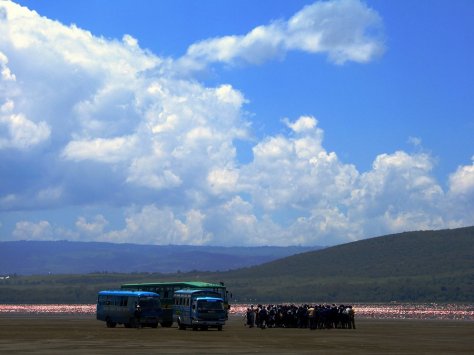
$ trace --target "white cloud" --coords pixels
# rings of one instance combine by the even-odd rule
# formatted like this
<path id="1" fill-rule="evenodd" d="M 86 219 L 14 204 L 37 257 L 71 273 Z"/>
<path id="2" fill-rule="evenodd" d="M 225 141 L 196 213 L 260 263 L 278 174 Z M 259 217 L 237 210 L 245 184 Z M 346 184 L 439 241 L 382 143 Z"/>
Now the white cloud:
<path id="1" fill-rule="evenodd" d="M 361 231 L 359 226 L 344 213 L 336 207 L 327 206 L 329 207 L 317 207 L 309 212 L 309 216 L 297 218 L 288 229 L 288 234 L 296 238 L 295 244 L 324 245 L 329 245 L 347 242 L 356 240 L 360 238 Z"/>
<path id="2" fill-rule="evenodd" d="M 133 184 L 159 190 L 168 188 L 179 187 L 182 183 L 181 178 L 173 172 L 171 166 L 160 163 L 160 159 L 152 156 L 147 157 L 140 157 L 135 160 L 130 167 L 128 176 L 126 181 Z"/>
<path id="3" fill-rule="evenodd" d="M 66 63 L 93 70 L 97 72 L 101 69 L 106 73 L 112 73 L 133 76 L 139 67 L 143 70 L 154 67 L 159 59 L 153 56 L 149 56 L 137 46 L 133 38 L 128 35 L 124 36 L 123 42 L 111 41 L 93 36 L 90 32 L 80 29 L 74 25 L 65 26 L 58 22 L 50 20 L 12 2 L 3 2 L 2 7 L 6 13 L 7 19 L 1 22 L 3 36 L 6 42 L 12 45 L 18 51 L 47 51 L 52 55 L 47 58 L 54 57 L 59 58 Z M 102 61 L 99 59 L 106 57 L 117 60 Z M 35 58 L 42 63 L 42 58 Z"/>
<path id="4" fill-rule="evenodd" d="M 323 132 L 317 125 L 316 119 L 304 116 L 293 122 L 285 122 L 290 127 L 295 128 L 295 135 L 289 138 L 284 136 L 268 137 L 253 148 L 254 158 L 252 163 L 243 168 L 242 183 L 252 191 L 254 200 L 266 209 L 270 210 L 279 209 L 285 206 L 292 206 L 303 210 L 310 207 L 314 201 L 329 199 L 336 201 L 347 198 L 352 182 L 357 176 L 357 172 L 353 166 L 341 164 L 334 152 L 327 152 L 322 145 Z"/>
<path id="5" fill-rule="evenodd" d="M 103 139 L 99 138 L 88 140 L 84 140 L 72 141 L 68 143 L 63 152 L 63 156 L 67 159 L 79 161 L 82 160 L 94 160 L 106 163 L 114 163 L 119 162 L 128 158 L 134 149 L 135 141 L 135 137 L 117 137 L 109 139 Z"/>
<path id="6" fill-rule="evenodd" d="M 0 107 L 0 132 L 5 132 L 0 135 L 0 149 L 12 148 L 16 149 L 25 150 L 35 146 L 49 139 L 51 132 L 51 128 L 44 120 L 37 123 L 29 119 L 23 114 L 15 114 L 15 102 L 7 97 L 6 100 Z M 0 95 L 0 100 L 2 99 Z"/>
<path id="7" fill-rule="evenodd" d="M 457 195 L 462 195 L 466 197 L 470 197 L 472 201 L 474 198 L 474 157 L 472 157 L 473 162 L 471 165 L 458 167 L 455 173 L 451 174 L 449 178 L 449 185 L 450 193 Z"/>
<path id="8" fill-rule="evenodd" d="M 125 34 L 120 41 L 100 38 L 74 26 L 65 26 L 10 2 L 0 2 L 0 159 L 4 167 L 0 189 L 0 208 L 2 212 L 21 211 L 26 217 L 10 228 L 11 237 L 17 239 L 64 239 L 163 244 L 279 245 L 298 244 L 330 244 L 397 231 L 461 226 L 474 224 L 473 165 L 461 166 L 450 177 L 446 193 L 433 176 L 434 160 L 429 154 L 398 152 L 377 155 L 369 172 L 360 173 L 354 165 L 340 161 L 337 153 L 326 149 L 323 142 L 324 132 L 317 119 L 309 115 L 284 120 L 281 133 L 255 140 L 250 163 L 239 163 L 235 141 L 253 137 L 244 107 L 247 101 L 244 94 L 227 83 L 210 88 L 184 75 L 175 76 L 169 71 L 185 64 L 201 68 L 213 62 L 234 63 L 259 63 L 284 56 L 290 50 L 327 54 L 337 65 L 349 61 L 363 62 L 371 60 L 383 50 L 383 43 L 370 29 L 381 30 L 381 21 L 378 15 L 358 0 L 320 1 L 304 8 L 287 21 L 280 20 L 254 29 L 244 36 L 231 36 L 203 41 L 190 46 L 187 55 L 177 61 L 161 58 L 140 48 L 137 39 Z M 72 219 L 72 225 L 63 224 L 59 207 L 80 209 Z M 123 211 L 123 227 L 107 215 L 107 207 Z M 90 208 L 101 209 L 92 218 L 82 211 Z M 3 222 L 2 232 L 8 230 Z"/>
<path id="9" fill-rule="evenodd" d="M 218 194 L 225 192 L 235 192 L 239 176 L 238 171 L 234 169 L 227 169 L 217 169 L 210 171 L 207 177 L 207 180 L 212 192 Z"/>
<path id="10" fill-rule="evenodd" d="M 276 223 L 267 215 L 257 216 L 253 205 L 239 196 L 234 196 L 220 203 L 211 206 L 207 212 L 207 224 L 213 231 L 213 236 L 212 241 L 214 244 L 227 245 L 288 245 L 288 236 L 283 228 Z M 293 242 L 293 237 L 290 238 Z"/>
<path id="11" fill-rule="evenodd" d="M 104 229 L 109 223 L 104 216 L 99 214 L 95 216 L 92 222 L 88 222 L 85 217 L 79 217 L 75 224 L 79 232 L 88 235 L 92 235 L 97 236 L 103 233 Z"/>
<path id="12" fill-rule="evenodd" d="M 1 73 L 0 79 L 2 79 L 2 81 L 16 81 L 16 77 L 15 76 L 8 67 L 7 65 L 8 63 L 8 59 L 4 53 L 0 52 L 0 75 Z"/>
<path id="13" fill-rule="evenodd" d="M 358 0 L 333 0 L 331 1 L 319 1 L 302 9 L 287 21 L 279 20 L 265 26 L 258 26 L 245 35 L 237 36 L 233 35 L 205 40 L 190 46 L 185 56 L 180 59 L 180 65 L 190 70 L 202 69 L 205 65 L 213 62 L 230 63 L 243 62 L 253 64 L 258 64 L 274 58 L 283 57 L 288 51 L 297 50 L 312 53 L 326 53 L 332 62 L 343 65 L 346 61 L 367 62 L 384 52 L 384 46 L 381 33 L 381 19 L 377 13 Z"/>
<path id="14" fill-rule="evenodd" d="M 23 114 L 0 115 L 0 128 L 2 127 L 7 130 L 8 134 L 3 137 L 0 136 L 0 149 L 10 148 L 21 149 L 21 150 L 28 149 L 45 141 L 50 137 L 51 130 L 48 124 L 43 121 L 36 123 L 28 119 Z"/>
<path id="15" fill-rule="evenodd" d="M 333 1 L 320 1 L 305 7 L 291 18 L 288 22 L 288 30 L 287 47 L 291 49 L 298 49 L 314 53 L 321 52 L 327 52 L 331 60 L 340 65 L 346 61 L 367 62 L 383 52 L 384 47 L 380 35 L 382 21 L 378 14 L 359 0 L 335 0 Z"/>
<path id="16" fill-rule="evenodd" d="M 129 212 L 126 218 L 126 226 L 123 230 L 118 230 L 107 233 L 102 236 L 102 240 L 113 242 L 127 242 L 131 240 L 136 243 L 147 244 L 184 244 L 201 245 L 211 240 L 211 235 L 203 228 L 202 224 L 205 217 L 202 213 L 196 210 L 191 210 L 186 213 L 183 221 L 177 218 L 171 210 L 167 209 L 160 209 L 153 205 L 145 205 L 141 210 Z"/>
<path id="17" fill-rule="evenodd" d="M 449 189 L 447 194 L 448 202 L 446 209 L 447 221 L 451 226 L 456 227 L 470 225 L 474 224 L 474 157 L 471 157 L 473 162 L 471 165 L 459 166 L 456 171 L 449 176 Z"/>
<path id="18" fill-rule="evenodd" d="M 431 174 L 433 167 L 433 160 L 428 154 L 417 154 L 411 155 L 402 151 L 398 151 L 392 154 L 381 154 L 375 159 L 372 170 L 361 175 L 360 182 L 357 187 L 353 189 L 351 200 L 353 218 L 370 221 L 366 223 L 365 230 L 371 230 L 374 236 L 382 231 L 391 232 L 413 229 L 418 224 L 418 229 L 439 228 L 445 223 L 442 205 L 446 203 L 444 193 Z M 373 227 L 369 227 L 369 223 L 373 223 Z"/>
<path id="19" fill-rule="evenodd" d="M 38 222 L 24 221 L 17 222 L 12 232 L 12 237 L 16 240 L 36 240 L 40 241 L 53 240 L 88 240 L 88 236 L 84 234 L 84 230 L 80 230 L 81 233 L 64 228 L 52 225 L 49 221 L 43 220 Z"/>
<path id="20" fill-rule="evenodd" d="M 306 131 L 311 131 L 316 127 L 318 122 L 315 118 L 308 116 L 301 116 L 297 121 L 292 123 L 288 119 L 284 120 L 288 127 L 292 129 L 294 132 L 299 133 L 303 133 Z"/>
<path id="21" fill-rule="evenodd" d="M 17 222 L 14 230 L 12 234 L 17 240 L 51 240 L 54 236 L 52 227 L 48 221 L 43 220 L 36 223 L 31 222 L 27 221 L 23 221 Z"/>

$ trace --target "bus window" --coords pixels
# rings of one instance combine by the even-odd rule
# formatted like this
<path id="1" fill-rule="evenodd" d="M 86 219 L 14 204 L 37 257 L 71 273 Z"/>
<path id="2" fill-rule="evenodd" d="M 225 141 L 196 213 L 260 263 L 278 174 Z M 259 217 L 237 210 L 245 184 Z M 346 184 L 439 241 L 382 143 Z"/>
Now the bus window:
<path id="1" fill-rule="evenodd" d="M 205 311 L 213 310 L 212 311 L 218 310 L 222 310 L 224 309 L 222 301 L 214 300 L 198 300 L 197 304 L 198 308 L 198 310 Z"/>
<path id="2" fill-rule="evenodd" d="M 147 297 L 143 298 L 143 297 L 139 299 L 139 304 L 142 310 L 152 309 L 156 308 L 160 306 L 160 302 L 158 298 L 152 297 Z"/>

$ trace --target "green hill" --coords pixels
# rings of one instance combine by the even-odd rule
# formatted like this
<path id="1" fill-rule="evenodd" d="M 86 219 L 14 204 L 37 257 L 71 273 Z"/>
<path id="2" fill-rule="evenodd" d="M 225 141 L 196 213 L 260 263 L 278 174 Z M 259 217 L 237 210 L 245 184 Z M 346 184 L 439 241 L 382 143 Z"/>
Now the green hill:
<path id="1" fill-rule="evenodd" d="M 474 301 L 474 226 L 460 229 L 432 231 L 409 232 L 374 238 L 345 244 L 313 252 L 308 252 L 267 263 L 263 265 L 227 273 L 224 278 L 234 288 L 236 293 L 259 300 L 274 301 L 290 300 L 299 301 L 349 301 L 356 302 L 385 301 L 421 301 L 425 302 Z"/>
<path id="2" fill-rule="evenodd" d="M 310 252 L 306 252 L 260 265 L 226 272 L 197 272 L 170 274 L 143 273 L 125 274 L 109 273 L 78 275 L 58 275 L 20 276 L 0 281 L 0 303 L 95 303 L 97 290 L 117 288 L 123 283 L 140 282 L 189 280 L 211 281 L 215 282 L 224 281 L 232 294 L 234 303 L 305 302 L 474 302 L 474 227 L 448 230 L 409 232 L 368 239 Z"/>

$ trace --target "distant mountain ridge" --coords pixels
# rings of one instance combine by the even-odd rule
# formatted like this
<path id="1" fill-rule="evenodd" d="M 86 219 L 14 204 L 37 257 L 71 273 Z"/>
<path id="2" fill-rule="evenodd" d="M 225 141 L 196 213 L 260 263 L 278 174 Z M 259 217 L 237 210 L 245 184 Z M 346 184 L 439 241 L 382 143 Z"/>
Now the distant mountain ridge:
<path id="1" fill-rule="evenodd" d="M 207 271 L 223 271 L 256 265 L 303 252 L 319 249 L 318 247 L 303 247 L 299 246 L 283 247 L 228 247 L 206 246 L 156 245 L 122 244 L 95 242 L 46 241 L 12 241 L 8 242 L 0 242 L 0 275 L 17 274 L 23 275 L 42 274 L 79 274 L 97 272 L 115 272 L 119 273 L 144 272 L 158 272 L 163 273 L 186 272 L 194 270 Z"/>
<path id="2" fill-rule="evenodd" d="M 91 248 L 84 243 L 76 246 L 87 250 L 65 253 L 58 253 L 61 247 L 67 247 L 69 242 L 42 242 L 29 249 L 23 248 L 21 254 L 8 251 L 4 246 L 18 248 L 18 244 L 0 243 L 0 268 L 9 265 L 6 260 L 20 264 L 27 259 L 30 273 L 34 264 L 38 267 L 33 276 L 14 275 L 7 279 L 0 279 L 0 303 L 94 303 L 99 290 L 116 288 L 125 283 L 172 281 L 193 281 L 224 282 L 232 296 L 231 303 L 315 302 L 321 303 L 372 302 L 407 302 L 474 303 L 474 226 L 455 229 L 408 232 L 372 238 L 312 251 L 300 252 L 300 248 L 293 249 L 266 247 L 254 248 L 182 247 L 180 251 L 181 258 L 174 260 L 195 270 L 190 272 L 156 273 L 151 270 L 150 262 L 160 255 L 163 260 L 173 261 L 173 247 L 155 248 L 148 246 L 138 246 L 140 256 L 143 248 L 151 252 L 152 258 L 128 261 L 138 251 L 128 245 L 119 245 L 119 258 L 114 245 L 103 243 L 94 244 L 95 255 L 91 253 Z M 116 266 L 127 270 L 122 273 L 103 272 L 78 274 L 58 274 L 38 275 L 40 271 L 49 270 L 56 264 L 73 266 L 91 259 L 103 260 L 103 264 L 96 264 L 89 269 L 111 266 L 114 260 L 126 266 Z M 202 271 L 199 258 L 221 260 L 221 266 L 229 267 L 229 271 Z M 284 253 L 295 252 L 262 264 L 266 252 Z M 257 261 L 256 265 L 233 269 L 230 260 L 242 261 L 243 257 L 246 263 Z M 40 262 L 50 260 L 48 268 L 40 268 Z M 137 269 L 147 268 L 147 272 L 133 272 L 132 265 Z M 49 259 L 45 258 L 46 253 L 57 256 Z M 211 270 L 213 265 L 204 264 Z M 40 247 L 49 251 L 40 252 Z M 188 263 L 182 258 L 189 258 Z"/>

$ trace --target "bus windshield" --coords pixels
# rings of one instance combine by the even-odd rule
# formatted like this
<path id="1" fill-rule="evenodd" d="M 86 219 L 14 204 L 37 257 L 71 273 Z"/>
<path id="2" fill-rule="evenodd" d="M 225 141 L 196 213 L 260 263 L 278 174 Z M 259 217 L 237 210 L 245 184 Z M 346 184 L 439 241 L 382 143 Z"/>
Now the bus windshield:
<path id="1" fill-rule="evenodd" d="M 205 311 L 214 310 L 212 311 L 220 310 L 218 311 L 224 310 L 223 303 L 221 300 L 198 300 L 197 305 L 198 310 Z"/>
<path id="2" fill-rule="evenodd" d="M 139 304 L 142 309 L 151 309 L 155 308 L 160 307 L 160 302 L 159 298 L 155 297 L 143 297 L 139 299 Z"/>

